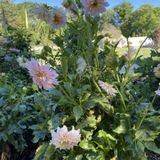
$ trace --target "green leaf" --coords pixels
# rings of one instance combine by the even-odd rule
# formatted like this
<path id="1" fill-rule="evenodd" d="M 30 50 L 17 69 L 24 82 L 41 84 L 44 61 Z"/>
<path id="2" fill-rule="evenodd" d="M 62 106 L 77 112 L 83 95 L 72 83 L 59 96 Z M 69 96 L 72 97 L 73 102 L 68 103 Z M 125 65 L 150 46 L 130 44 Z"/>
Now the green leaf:
<path id="1" fill-rule="evenodd" d="M 117 141 L 116 140 L 112 135 L 107 133 L 103 130 L 100 130 L 98 133 L 98 137 L 100 138 L 104 138 L 108 140 L 108 139 L 113 141 Z"/>
<path id="2" fill-rule="evenodd" d="M 82 149 L 87 150 L 89 150 L 96 151 L 96 150 L 93 144 L 88 141 L 85 139 L 86 140 L 82 140 L 79 145 Z"/>
<path id="3" fill-rule="evenodd" d="M 160 154 L 160 148 L 158 148 L 154 142 L 147 142 L 149 143 L 145 143 L 147 144 L 145 145 L 147 149 L 154 152 L 155 153 Z"/>
<path id="4" fill-rule="evenodd" d="M 122 120 L 121 119 L 120 124 L 117 128 L 116 127 L 113 131 L 118 134 L 122 134 L 126 133 L 127 130 L 126 125 L 126 121 L 124 120 Z"/>
<path id="5" fill-rule="evenodd" d="M 49 145 L 45 153 L 45 160 L 50 160 L 54 159 L 55 149 L 54 145 Z"/>
<path id="6" fill-rule="evenodd" d="M 81 106 L 77 106 L 73 108 L 73 111 L 76 121 L 78 121 L 84 113 L 82 107 Z"/>
<path id="7" fill-rule="evenodd" d="M 48 143 L 45 143 L 41 145 L 37 148 L 34 159 L 32 160 L 47 160 L 45 158 L 45 154 L 47 149 L 49 145 Z"/>
<path id="8" fill-rule="evenodd" d="M 77 155 L 75 158 L 75 160 L 82 160 L 83 156 L 82 153 L 81 155 Z"/>
<path id="9" fill-rule="evenodd" d="M 56 129 L 60 126 L 62 119 L 64 115 L 63 113 L 59 113 L 55 115 L 54 115 L 50 121 L 48 122 L 50 129 L 56 130 L 54 129 Z"/>

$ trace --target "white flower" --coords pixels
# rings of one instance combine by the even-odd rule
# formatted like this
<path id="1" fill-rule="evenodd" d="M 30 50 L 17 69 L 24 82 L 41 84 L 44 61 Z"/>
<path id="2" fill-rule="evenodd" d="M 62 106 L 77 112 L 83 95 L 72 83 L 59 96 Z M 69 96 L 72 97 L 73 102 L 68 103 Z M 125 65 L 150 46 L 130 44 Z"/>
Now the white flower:
<path id="1" fill-rule="evenodd" d="M 159 89 L 155 91 L 156 95 L 160 96 L 160 89 Z"/>
<path id="2" fill-rule="evenodd" d="M 107 83 L 99 80 L 98 83 L 101 88 L 106 91 L 109 95 L 113 97 L 116 96 L 117 91 L 115 91 L 117 90 L 113 88 L 113 85 Z"/>
<path id="3" fill-rule="evenodd" d="M 77 69 L 76 70 L 78 74 L 82 74 L 84 71 L 86 67 L 86 63 L 84 59 L 81 57 L 79 57 L 77 61 Z"/>
<path id="4" fill-rule="evenodd" d="M 57 148 L 66 150 L 64 149 L 71 149 L 75 146 L 77 146 L 77 145 L 80 141 L 81 136 L 80 131 L 81 130 L 76 130 L 75 131 L 74 126 L 71 131 L 68 131 L 67 127 L 65 126 L 61 127 L 63 128 L 59 128 L 59 126 L 56 132 L 53 130 L 51 130 L 52 140 L 50 142 L 50 144 L 56 145 L 54 146 Z"/>

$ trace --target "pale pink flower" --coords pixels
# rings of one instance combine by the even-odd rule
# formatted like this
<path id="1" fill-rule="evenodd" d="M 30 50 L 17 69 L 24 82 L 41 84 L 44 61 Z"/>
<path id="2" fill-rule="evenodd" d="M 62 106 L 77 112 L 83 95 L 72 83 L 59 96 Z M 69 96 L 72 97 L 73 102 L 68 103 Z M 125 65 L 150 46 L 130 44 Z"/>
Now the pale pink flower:
<path id="1" fill-rule="evenodd" d="M 47 63 L 47 65 L 40 65 L 37 60 L 34 59 L 30 59 L 32 60 L 25 63 L 27 64 L 25 66 L 28 70 L 32 78 L 34 83 L 37 84 L 41 89 L 42 87 L 47 90 L 52 88 L 53 86 L 58 85 L 57 77 L 58 75 L 55 70 L 50 69 L 50 67 Z"/>
<path id="2" fill-rule="evenodd" d="M 113 85 L 109 84 L 106 82 L 100 81 L 99 79 L 98 83 L 100 87 L 104 90 L 112 97 L 116 96 L 117 91 L 115 91 L 117 90 L 113 88 Z"/>
<path id="3" fill-rule="evenodd" d="M 101 13 L 105 12 L 106 8 L 108 5 L 107 1 L 106 3 L 105 0 L 81 0 L 81 2 L 84 8 L 85 13 L 88 15 L 95 16 Z"/>
<path id="4" fill-rule="evenodd" d="M 80 141 L 81 136 L 80 131 L 81 130 L 76 130 L 75 131 L 74 126 L 71 131 L 68 131 L 67 127 L 65 126 L 61 127 L 63 128 L 59 128 L 59 126 L 56 132 L 53 130 L 51 130 L 52 140 L 51 138 L 50 144 L 56 145 L 54 146 L 57 148 L 66 150 L 64 149 L 71 149 L 75 146 L 77 146 L 77 145 Z"/>
<path id="5" fill-rule="evenodd" d="M 160 64 L 158 64 L 157 67 L 154 68 L 154 73 L 157 78 L 160 78 Z"/>
<path id="6" fill-rule="evenodd" d="M 50 12 L 50 18 L 49 23 L 54 29 L 58 29 L 59 28 L 64 27 L 67 21 L 67 16 L 65 11 L 61 8 L 55 7 L 57 8 L 52 9 Z"/>

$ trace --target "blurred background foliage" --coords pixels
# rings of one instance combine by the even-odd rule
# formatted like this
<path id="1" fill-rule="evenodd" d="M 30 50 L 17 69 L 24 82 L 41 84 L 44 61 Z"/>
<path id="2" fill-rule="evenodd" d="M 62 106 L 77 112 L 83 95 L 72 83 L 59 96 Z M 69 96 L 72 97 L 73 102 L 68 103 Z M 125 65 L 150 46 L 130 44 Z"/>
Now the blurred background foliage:
<path id="1" fill-rule="evenodd" d="M 155 29 L 160 28 L 160 7 L 155 7 L 149 4 L 145 4 L 141 6 L 137 9 L 135 9 L 130 2 L 125 1 L 118 5 L 113 8 L 107 10 L 102 16 L 101 25 L 101 29 L 102 33 L 107 33 L 113 37 L 111 38 L 118 38 L 122 35 L 126 37 L 126 38 L 130 37 L 147 36 L 151 34 Z M 49 25 L 44 22 L 40 20 L 35 16 L 34 11 L 35 7 L 45 5 L 43 4 L 30 2 L 26 2 L 18 4 L 14 4 L 11 0 L 0 0 L 0 33 L 6 32 L 9 30 L 7 29 L 23 28 L 27 29 L 32 36 L 32 45 L 48 45 L 48 44 L 52 45 L 51 38 L 53 38 L 57 31 L 51 29 Z"/>

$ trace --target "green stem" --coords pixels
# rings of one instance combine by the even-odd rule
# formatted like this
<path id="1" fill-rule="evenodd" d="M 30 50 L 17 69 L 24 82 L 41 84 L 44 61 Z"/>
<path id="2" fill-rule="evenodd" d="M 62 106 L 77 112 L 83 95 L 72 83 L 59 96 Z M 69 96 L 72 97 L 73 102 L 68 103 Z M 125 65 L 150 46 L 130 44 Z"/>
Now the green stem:
<path id="1" fill-rule="evenodd" d="M 29 27 L 28 20 L 28 16 L 26 8 L 25 11 L 25 25 L 27 30 Z"/>
<path id="2" fill-rule="evenodd" d="M 73 99 L 72 99 L 64 89 L 64 88 L 59 85 L 59 87 L 64 94 L 75 106 L 79 106 L 79 104 Z"/>
<path id="3" fill-rule="evenodd" d="M 123 111 L 126 112 L 127 110 L 127 109 L 124 98 L 123 97 L 123 96 L 119 90 L 118 87 L 115 86 L 116 89 L 120 97 L 123 107 Z"/>
<path id="4" fill-rule="evenodd" d="M 93 78 L 92 80 L 95 86 L 99 92 L 103 97 L 105 97 L 103 93 L 102 92 L 102 91 L 95 80 Z"/>
<path id="5" fill-rule="evenodd" d="M 96 50 L 95 48 L 94 55 L 95 61 L 95 65 L 98 70 L 99 67 L 99 62 L 98 55 Z"/>
<path id="6" fill-rule="evenodd" d="M 135 62 L 135 60 L 136 60 L 139 53 L 143 45 L 146 41 L 148 38 L 147 36 L 141 44 L 137 51 L 135 56 L 133 60 L 131 61 L 129 61 L 128 66 L 126 73 L 124 77 L 124 79 L 122 83 L 122 87 L 124 87 L 126 85 L 128 78 L 129 72 Z M 128 47 L 128 49 L 129 49 L 129 48 Z"/>
<path id="7" fill-rule="evenodd" d="M 147 104 L 149 105 L 147 106 L 142 118 L 140 122 L 137 127 L 137 130 L 139 130 L 144 120 L 147 115 L 148 112 L 148 108 L 152 105 L 153 105 L 153 104 L 155 100 L 157 95 L 155 94 L 151 102 L 152 103 Z"/>

